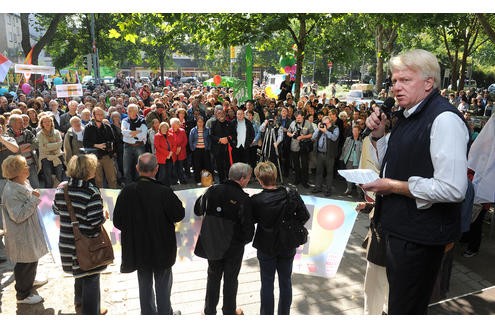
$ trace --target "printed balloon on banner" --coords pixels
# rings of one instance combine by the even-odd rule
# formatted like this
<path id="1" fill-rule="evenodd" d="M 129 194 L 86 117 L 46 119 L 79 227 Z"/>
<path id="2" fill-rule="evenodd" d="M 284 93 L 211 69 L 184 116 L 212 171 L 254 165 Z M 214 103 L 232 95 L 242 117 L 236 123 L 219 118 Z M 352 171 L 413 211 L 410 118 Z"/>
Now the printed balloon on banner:
<path id="1" fill-rule="evenodd" d="M 222 80 L 221 76 L 220 75 L 216 75 L 213 77 L 213 81 L 216 86 L 220 85 L 220 84 Z"/>
<path id="2" fill-rule="evenodd" d="M 317 215 L 317 221 L 319 225 L 323 228 L 327 230 L 334 230 L 339 228 L 343 224 L 345 217 L 344 211 L 338 206 L 334 205 L 326 205 L 320 209 Z"/>
<path id="3" fill-rule="evenodd" d="M 21 88 L 24 93 L 24 94 L 28 95 L 31 91 L 31 89 L 32 89 L 30 84 L 28 83 L 24 83 Z"/>
<path id="4" fill-rule="evenodd" d="M 55 85 L 59 85 L 63 84 L 63 82 L 62 78 L 58 77 L 57 77 L 53 79 L 53 84 Z"/>
<path id="5" fill-rule="evenodd" d="M 268 85 L 265 89 L 265 93 L 268 98 L 272 98 L 277 99 L 278 97 L 273 91 L 271 87 L 269 86 Z"/>
<path id="6" fill-rule="evenodd" d="M 2 96 L 7 93 L 8 93 L 8 89 L 6 88 L 0 88 L 0 96 Z"/>

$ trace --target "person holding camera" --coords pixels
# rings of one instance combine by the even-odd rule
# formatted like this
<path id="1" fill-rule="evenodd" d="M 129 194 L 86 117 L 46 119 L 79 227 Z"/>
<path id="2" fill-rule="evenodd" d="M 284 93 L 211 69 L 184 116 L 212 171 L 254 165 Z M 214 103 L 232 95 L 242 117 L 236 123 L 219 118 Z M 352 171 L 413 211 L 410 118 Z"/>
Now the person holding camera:
<path id="1" fill-rule="evenodd" d="M 295 178 L 294 185 L 301 184 L 306 188 L 309 188 L 308 179 L 309 152 L 312 151 L 305 145 L 308 145 L 311 140 L 314 130 L 313 126 L 309 121 L 305 120 L 302 111 L 297 111 L 295 114 L 295 121 L 292 122 L 287 132 L 288 137 L 292 138 L 290 147 L 291 153 L 291 158 L 295 172 Z M 305 141 L 308 144 L 304 144 Z"/>
<path id="2" fill-rule="evenodd" d="M 332 191 L 334 165 L 338 150 L 338 142 L 340 131 L 338 127 L 332 122 L 328 116 L 324 116 L 318 125 L 318 129 L 313 134 L 312 138 L 316 143 L 316 172 L 315 187 L 312 191 L 312 193 L 318 193 L 322 191 L 323 177 L 324 168 L 327 172 L 326 179 L 326 188 L 325 196 L 330 196 Z"/>
<path id="3" fill-rule="evenodd" d="M 93 110 L 93 119 L 84 127 L 83 144 L 85 148 L 93 148 L 94 152 L 98 159 L 95 178 L 95 183 L 98 188 L 103 188 L 103 176 L 105 176 L 107 182 L 108 188 L 117 189 L 117 174 L 113 159 L 115 139 L 112 128 L 109 125 L 102 123 L 105 115 L 103 109 L 96 107 Z"/>

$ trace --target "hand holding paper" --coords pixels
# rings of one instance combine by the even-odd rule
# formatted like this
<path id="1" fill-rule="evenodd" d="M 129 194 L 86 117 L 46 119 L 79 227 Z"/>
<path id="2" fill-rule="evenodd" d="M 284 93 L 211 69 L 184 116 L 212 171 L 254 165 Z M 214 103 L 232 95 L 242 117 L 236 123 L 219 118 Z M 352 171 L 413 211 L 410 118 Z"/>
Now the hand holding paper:
<path id="1" fill-rule="evenodd" d="M 374 171 L 369 169 L 352 169 L 348 170 L 338 170 L 338 173 L 345 178 L 348 182 L 353 183 L 360 184 L 358 185 L 369 183 L 379 179 L 379 178 L 378 174 Z"/>

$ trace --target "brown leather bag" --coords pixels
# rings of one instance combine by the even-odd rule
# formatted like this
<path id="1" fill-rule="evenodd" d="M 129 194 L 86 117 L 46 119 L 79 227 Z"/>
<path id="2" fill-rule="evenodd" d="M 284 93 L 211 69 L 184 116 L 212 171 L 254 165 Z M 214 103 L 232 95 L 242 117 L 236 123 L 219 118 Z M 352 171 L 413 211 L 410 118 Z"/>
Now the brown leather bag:
<path id="1" fill-rule="evenodd" d="M 69 214 L 71 219 L 74 235 L 76 254 L 80 269 L 84 271 L 88 271 L 99 267 L 108 265 L 112 263 L 114 259 L 114 254 L 111 242 L 105 228 L 101 224 L 101 230 L 97 237 L 88 237 L 81 233 L 79 229 L 79 223 L 76 218 L 74 210 L 68 194 L 68 187 L 66 183 L 64 187 L 64 194 Z"/>

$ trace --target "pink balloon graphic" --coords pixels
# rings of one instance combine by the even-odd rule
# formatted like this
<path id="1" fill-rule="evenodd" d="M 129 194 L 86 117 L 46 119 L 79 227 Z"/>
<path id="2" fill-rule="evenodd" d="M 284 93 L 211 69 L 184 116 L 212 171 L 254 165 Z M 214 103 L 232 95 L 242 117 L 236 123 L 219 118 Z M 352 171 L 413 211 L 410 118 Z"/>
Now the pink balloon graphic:
<path id="1" fill-rule="evenodd" d="M 338 228 L 343 224 L 345 217 L 344 211 L 338 206 L 334 205 L 328 205 L 323 207 L 322 207 L 318 213 L 317 217 L 317 221 L 319 225 L 323 228 L 327 230 L 334 230 Z"/>

